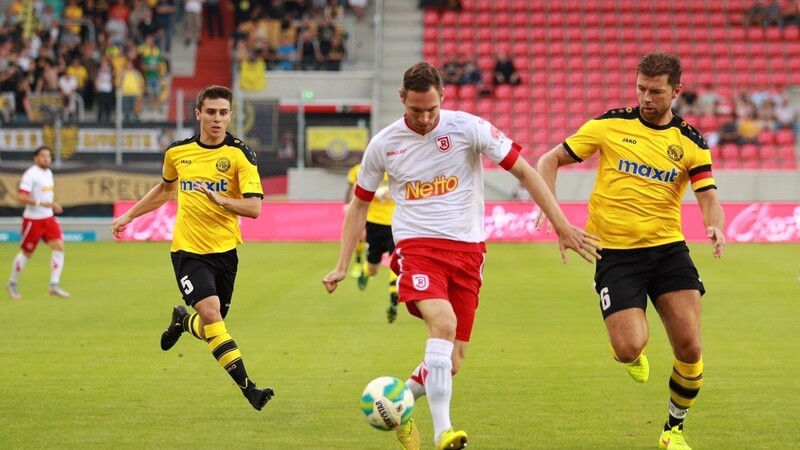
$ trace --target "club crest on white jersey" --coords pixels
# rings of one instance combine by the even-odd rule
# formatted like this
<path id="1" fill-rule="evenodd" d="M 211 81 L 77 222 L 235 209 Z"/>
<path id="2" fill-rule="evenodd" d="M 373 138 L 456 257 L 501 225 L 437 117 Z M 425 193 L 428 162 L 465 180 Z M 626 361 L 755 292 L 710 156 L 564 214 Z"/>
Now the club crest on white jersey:
<path id="1" fill-rule="evenodd" d="M 441 136 L 436 138 L 437 146 L 439 150 L 444 153 L 448 152 L 452 147 L 451 139 L 449 135 Z"/>

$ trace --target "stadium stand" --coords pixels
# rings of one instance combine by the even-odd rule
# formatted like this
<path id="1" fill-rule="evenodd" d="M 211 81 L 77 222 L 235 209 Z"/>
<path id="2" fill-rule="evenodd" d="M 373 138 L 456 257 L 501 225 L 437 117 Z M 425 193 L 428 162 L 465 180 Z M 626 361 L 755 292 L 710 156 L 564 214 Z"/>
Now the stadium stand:
<path id="1" fill-rule="evenodd" d="M 670 2 L 620 0 L 603 2 L 523 0 L 462 0 L 461 11 L 424 10 L 423 19 L 426 38 L 422 57 L 434 63 L 447 62 L 455 53 L 474 55 L 479 69 L 485 73 L 492 70 L 496 53 L 505 52 L 511 55 L 522 80 L 519 86 L 499 85 L 489 97 L 481 96 L 487 90 L 473 90 L 448 89 L 445 107 L 457 108 L 461 105 L 472 107 L 524 145 L 527 150 L 526 157 L 533 158 L 560 142 L 590 117 L 599 115 L 607 109 L 635 104 L 632 77 L 638 57 L 645 52 L 657 49 L 673 52 L 681 57 L 684 65 L 683 92 L 696 94 L 706 86 L 713 86 L 721 99 L 720 108 L 701 113 L 696 108 L 675 106 L 680 115 L 704 134 L 714 148 L 715 166 L 725 169 L 778 169 L 793 170 L 797 169 L 796 135 L 791 128 L 778 129 L 770 118 L 760 117 L 764 125 L 756 143 L 725 145 L 714 144 L 724 115 L 738 111 L 740 93 L 766 92 L 776 97 L 789 86 L 800 85 L 800 32 L 797 26 L 745 26 L 745 15 L 752 2 L 748 0 L 732 0 L 724 2 L 683 0 Z M 594 168 L 591 160 L 578 168 Z"/>

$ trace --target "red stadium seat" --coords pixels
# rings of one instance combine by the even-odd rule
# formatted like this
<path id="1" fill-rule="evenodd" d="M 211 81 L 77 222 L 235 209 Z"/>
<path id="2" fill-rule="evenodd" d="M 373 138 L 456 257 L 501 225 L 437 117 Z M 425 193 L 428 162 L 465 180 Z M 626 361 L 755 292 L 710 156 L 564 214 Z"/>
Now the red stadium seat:
<path id="1" fill-rule="evenodd" d="M 760 158 L 759 149 L 758 145 L 751 144 L 741 145 L 740 152 L 740 157 L 744 163 L 745 162 L 751 161 L 756 162 Z M 757 168 L 756 166 L 752 168 Z"/>
<path id="2" fill-rule="evenodd" d="M 789 146 L 795 144 L 795 137 L 794 132 L 790 129 L 781 129 L 776 131 L 775 136 L 775 144 L 783 146 Z"/>
<path id="3" fill-rule="evenodd" d="M 514 97 L 513 92 L 513 88 L 508 85 L 500 85 L 496 86 L 494 92 L 495 98 L 502 99 L 510 99 Z"/>
<path id="4" fill-rule="evenodd" d="M 720 148 L 720 157 L 722 161 L 734 161 L 739 159 L 739 146 L 736 144 L 723 144 Z"/>

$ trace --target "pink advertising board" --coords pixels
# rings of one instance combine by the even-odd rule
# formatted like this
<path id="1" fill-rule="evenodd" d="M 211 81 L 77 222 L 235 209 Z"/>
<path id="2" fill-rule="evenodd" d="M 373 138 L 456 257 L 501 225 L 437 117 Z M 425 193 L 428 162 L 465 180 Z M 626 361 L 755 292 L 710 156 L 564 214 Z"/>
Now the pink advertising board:
<path id="1" fill-rule="evenodd" d="M 264 202 L 259 219 L 242 218 L 240 222 L 244 241 L 337 241 L 340 236 L 343 213 L 342 204 L 337 202 Z M 727 203 L 723 205 L 726 215 L 725 235 L 729 242 L 800 242 L 800 203 Z M 487 241 L 502 242 L 530 242 L 555 241 L 555 236 L 536 229 L 534 223 L 538 208 L 535 204 L 519 202 L 488 202 L 486 206 L 484 221 Z M 177 203 L 170 202 L 158 209 L 133 221 L 124 232 L 121 240 L 159 241 L 171 239 Z M 688 242 L 698 242 L 707 240 L 699 207 L 695 204 L 684 204 L 683 209 L 683 231 Z M 561 203 L 566 215 L 573 224 L 581 227 L 586 223 L 587 205 L 583 203 Z M 116 202 L 115 207 L 115 217 L 130 209 L 135 202 Z"/>

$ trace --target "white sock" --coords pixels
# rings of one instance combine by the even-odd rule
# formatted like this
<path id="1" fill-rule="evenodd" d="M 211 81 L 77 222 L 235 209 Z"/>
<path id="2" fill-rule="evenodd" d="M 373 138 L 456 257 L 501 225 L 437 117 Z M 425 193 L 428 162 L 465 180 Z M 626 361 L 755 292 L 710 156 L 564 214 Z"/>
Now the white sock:
<path id="1" fill-rule="evenodd" d="M 53 250 L 51 258 L 51 272 L 50 281 L 51 285 L 58 285 L 60 281 L 60 277 L 63 270 L 65 255 L 64 251 L 59 251 Z"/>
<path id="2" fill-rule="evenodd" d="M 12 269 L 10 279 L 11 284 L 17 284 L 19 280 L 19 277 L 29 259 L 24 253 L 20 252 L 15 256 L 12 266 Z"/>
<path id="3" fill-rule="evenodd" d="M 425 391 L 428 397 L 429 408 L 431 413 L 434 430 L 434 442 L 441 433 L 451 427 L 450 414 L 450 404 L 452 393 L 452 352 L 454 347 L 453 343 L 443 339 L 431 338 L 427 340 L 424 362 L 428 369 L 428 374 L 425 380 Z"/>

